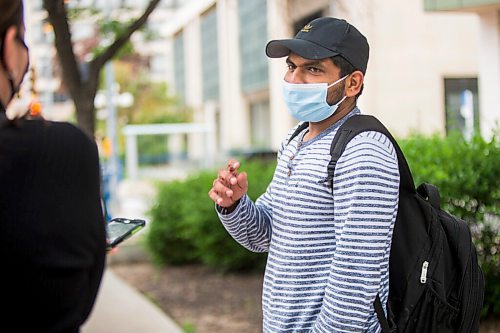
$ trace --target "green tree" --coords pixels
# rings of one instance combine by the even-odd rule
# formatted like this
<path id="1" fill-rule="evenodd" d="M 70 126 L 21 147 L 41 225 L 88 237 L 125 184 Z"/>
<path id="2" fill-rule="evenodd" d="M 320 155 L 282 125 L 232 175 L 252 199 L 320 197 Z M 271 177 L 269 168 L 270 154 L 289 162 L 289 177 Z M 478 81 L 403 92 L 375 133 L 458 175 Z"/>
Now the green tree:
<path id="1" fill-rule="evenodd" d="M 80 63 L 74 53 L 68 13 L 67 2 L 62 0 L 44 0 L 43 5 L 48 14 L 48 20 L 53 27 L 55 36 L 55 45 L 58 57 L 62 70 L 63 80 L 75 105 L 76 113 L 77 125 L 85 131 L 88 135 L 93 136 L 95 129 L 95 116 L 94 101 L 99 83 L 99 75 L 105 64 L 115 56 L 121 48 L 126 45 L 133 33 L 139 29 L 146 23 L 149 16 L 157 6 L 160 0 L 151 0 L 142 15 L 136 20 L 132 22 L 118 34 L 108 45 L 105 49 L 88 62 L 84 63 Z M 85 67 L 85 75 L 81 69 Z"/>

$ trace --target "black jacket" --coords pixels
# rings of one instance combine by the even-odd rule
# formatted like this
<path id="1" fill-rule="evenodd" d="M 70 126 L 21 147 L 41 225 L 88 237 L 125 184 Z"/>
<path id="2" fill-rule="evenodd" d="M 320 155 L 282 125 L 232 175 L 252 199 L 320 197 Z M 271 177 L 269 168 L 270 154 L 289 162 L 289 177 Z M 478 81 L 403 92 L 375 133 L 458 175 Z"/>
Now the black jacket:
<path id="1" fill-rule="evenodd" d="M 3 120 L 0 126 L 0 253 L 2 266 L 0 275 L 1 287 L 0 301 L 4 310 L 0 315 L 2 326 L 12 327 L 5 332 L 78 332 L 81 324 L 87 319 L 95 301 L 105 265 L 105 227 L 100 198 L 100 176 L 98 155 L 95 143 L 80 130 L 71 124 L 36 120 L 23 120 L 16 126 Z"/>

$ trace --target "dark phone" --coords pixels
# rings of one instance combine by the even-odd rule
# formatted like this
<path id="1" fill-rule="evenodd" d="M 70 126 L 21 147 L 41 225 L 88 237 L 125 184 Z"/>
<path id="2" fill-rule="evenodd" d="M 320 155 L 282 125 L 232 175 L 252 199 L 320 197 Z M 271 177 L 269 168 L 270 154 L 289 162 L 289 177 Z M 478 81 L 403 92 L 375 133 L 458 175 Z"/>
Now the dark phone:
<path id="1" fill-rule="evenodd" d="M 107 248 L 111 249 L 123 241 L 127 239 L 140 230 L 144 227 L 146 223 L 144 220 L 138 219 L 114 218 L 107 223 L 106 232 L 107 230 Z"/>

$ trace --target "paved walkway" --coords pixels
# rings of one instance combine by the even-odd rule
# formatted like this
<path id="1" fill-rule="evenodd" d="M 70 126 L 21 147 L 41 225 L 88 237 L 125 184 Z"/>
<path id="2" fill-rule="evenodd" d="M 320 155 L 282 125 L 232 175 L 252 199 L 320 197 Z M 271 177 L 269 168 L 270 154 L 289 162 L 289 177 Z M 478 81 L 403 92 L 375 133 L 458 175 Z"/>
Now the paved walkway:
<path id="1" fill-rule="evenodd" d="M 136 244 L 140 238 L 140 233 L 127 240 L 119 247 L 117 252 L 109 255 L 107 259 L 108 264 L 101 285 L 97 300 L 90 317 L 82 328 L 81 333 L 107 333 L 111 332 L 128 333 L 183 333 L 182 329 L 160 309 L 114 273 L 111 266 L 113 262 L 128 260 L 136 260 L 141 255 L 141 251 L 137 251 Z M 116 207 L 114 216 L 132 218 L 146 218 L 145 214 L 155 193 L 154 188 L 150 183 L 143 181 L 123 181 L 118 188 L 118 203 Z"/>
<path id="2" fill-rule="evenodd" d="M 81 333 L 107 333 L 111 332 L 130 333 L 182 333 L 183 331 L 174 321 L 167 316 L 157 307 L 136 290 L 126 283 L 108 268 L 105 272 L 98 297 L 91 316 L 82 328 Z"/>

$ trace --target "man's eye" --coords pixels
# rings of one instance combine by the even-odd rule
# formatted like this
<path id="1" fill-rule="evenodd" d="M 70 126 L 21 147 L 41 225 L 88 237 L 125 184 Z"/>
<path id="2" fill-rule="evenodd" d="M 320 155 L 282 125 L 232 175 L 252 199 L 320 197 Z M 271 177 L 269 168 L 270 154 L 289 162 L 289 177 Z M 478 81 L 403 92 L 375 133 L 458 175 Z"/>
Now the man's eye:
<path id="1" fill-rule="evenodd" d="M 320 73 L 321 71 L 321 70 L 315 67 L 309 67 L 309 71 L 313 73 Z"/>

